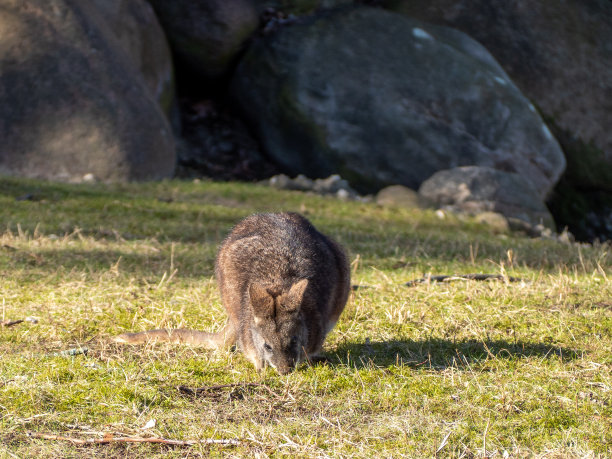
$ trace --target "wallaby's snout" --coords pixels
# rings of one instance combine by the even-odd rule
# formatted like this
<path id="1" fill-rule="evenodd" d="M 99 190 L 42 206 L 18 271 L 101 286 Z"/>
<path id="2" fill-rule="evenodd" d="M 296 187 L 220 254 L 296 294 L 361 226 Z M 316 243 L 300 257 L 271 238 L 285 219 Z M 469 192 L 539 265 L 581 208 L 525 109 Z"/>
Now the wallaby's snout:
<path id="1" fill-rule="evenodd" d="M 299 355 L 295 353 L 293 349 L 286 349 L 276 356 L 274 368 L 281 374 L 286 374 L 292 372 L 299 364 L 302 360 Z"/>
<path id="2" fill-rule="evenodd" d="M 276 368 L 277 372 L 282 375 L 285 375 L 293 371 L 294 367 L 292 366 L 281 366 L 283 367 Z"/>

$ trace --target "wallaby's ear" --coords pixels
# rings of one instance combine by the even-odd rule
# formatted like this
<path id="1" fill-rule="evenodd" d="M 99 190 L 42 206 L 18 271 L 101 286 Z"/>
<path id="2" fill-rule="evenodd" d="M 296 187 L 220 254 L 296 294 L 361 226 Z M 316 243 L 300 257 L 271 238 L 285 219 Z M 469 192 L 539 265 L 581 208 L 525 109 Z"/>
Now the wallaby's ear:
<path id="1" fill-rule="evenodd" d="M 302 279 L 297 282 L 290 287 L 288 294 L 287 292 L 286 300 L 283 304 L 284 308 L 288 311 L 293 311 L 298 309 L 302 303 L 305 291 L 308 286 L 308 279 Z"/>
<path id="2" fill-rule="evenodd" d="M 254 315 L 257 317 L 263 318 L 272 316 L 274 311 L 274 300 L 266 288 L 259 284 L 254 283 L 249 286 L 249 296 L 250 302 L 253 308 Z"/>

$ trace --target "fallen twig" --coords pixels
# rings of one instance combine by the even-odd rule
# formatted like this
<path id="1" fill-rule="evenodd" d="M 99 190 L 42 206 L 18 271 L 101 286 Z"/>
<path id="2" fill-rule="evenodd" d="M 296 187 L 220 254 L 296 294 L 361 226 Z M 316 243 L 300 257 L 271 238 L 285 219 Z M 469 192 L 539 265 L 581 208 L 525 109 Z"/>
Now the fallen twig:
<path id="1" fill-rule="evenodd" d="M 363 285 L 353 284 L 355 285 L 351 285 L 351 290 L 354 291 L 360 290 L 363 289 L 368 289 L 373 287 L 367 285 Z"/>
<path id="2" fill-rule="evenodd" d="M 34 317 L 27 317 L 23 319 L 9 320 L 9 319 L 2 321 L 0 321 L 0 327 L 9 327 L 25 322 L 29 322 L 33 324 L 34 324 L 38 323 L 38 319 Z"/>
<path id="3" fill-rule="evenodd" d="M 10 327 L 21 323 L 25 321 L 25 319 L 18 319 L 16 320 L 9 320 L 1 321 L 0 324 L 1 327 Z"/>
<path id="4" fill-rule="evenodd" d="M 197 388 L 192 388 L 185 386 L 181 385 L 177 387 L 178 391 L 191 395 L 197 395 L 206 392 L 212 392 L 230 388 L 260 387 L 264 388 L 270 393 L 275 396 L 279 396 L 267 386 L 263 384 L 255 383 L 235 383 L 233 384 L 225 384 L 219 385 L 205 386 Z"/>
<path id="5" fill-rule="evenodd" d="M 57 435 L 33 432 L 29 432 L 28 436 L 32 438 L 37 438 L 46 440 L 67 441 L 77 445 L 120 443 L 157 443 L 174 446 L 191 446 L 199 444 L 215 444 L 231 446 L 239 446 L 241 441 L 233 439 L 213 439 L 191 440 L 175 440 L 156 437 L 116 437 L 111 435 L 107 435 L 102 438 L 80 438 L 68 437 Z"/>
<path id="6" fill-rule="evenodd" d="M 415 285 L 424 283 L 447 282 L 458 280 L 473 280 L 477 281 L 492 280 L 501 280 L 511 282 L 522 282 L 521 278 L 500 275 L 498 274 L 484 274 L 472 273 L 474 274 L 454 275 L 448 275 L 428 276 L 407 282 L 403 285 L 410 287 Z"/>

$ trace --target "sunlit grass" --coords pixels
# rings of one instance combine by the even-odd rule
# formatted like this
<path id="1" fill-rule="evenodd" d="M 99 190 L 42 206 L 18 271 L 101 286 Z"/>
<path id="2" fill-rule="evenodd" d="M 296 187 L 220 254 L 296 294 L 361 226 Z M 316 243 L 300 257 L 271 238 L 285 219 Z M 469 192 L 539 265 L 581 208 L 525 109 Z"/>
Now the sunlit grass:
<path id="1" fill-rule="evenodd" d="M 612 454 L 612 255 L 610 245 L 570 245 L 509 234 L 494 234 L 488 228 L 447 215 L 443 220 L 430 211 L 390 209 L 243 184 L 168 182 L 133 185 L 61 185 L 24 180 L 0 179 L 0 321 L 28 319 L 21 323 L 0 329 L 0 457 L 140 457 L 229 456 L 441 457 L 606 457 Z M 350 251 L 355 289 L 339 323 L 326 342 L 327 364 L 302 367 L 286 377 L 268 371 L 259 375 L 241 354 L 166 345 L 123 347 L 109 341 L 117 333 L 160 327 L 194 327 L 213 331 L 223 325 L 225 318 L 213 274 L 215 249 L 234 223 L 251 212 L 292 210 L 304 213 L 320 229 L 343 243 Z M 238 439 L 241 446 L 201 445 L 171 448 L 150 444 L 77 446 L 65 442 L 28 438 L 29 431 L 83 438 L 102 438 L 105 434 L 190 439 Z M 404 282 L 430 274 L 474 273 L 490 273 L 521 277 L 518 283 L 461 281 L 405 287 Z M 179 392 L 177 386 L 197 387 L 250 382 L 260 385 L 217 389 L 196 398 Z M 153 418 L 156 426 L 142 429 Z M 76 348 L 75 356 L 61 353 Z"/>

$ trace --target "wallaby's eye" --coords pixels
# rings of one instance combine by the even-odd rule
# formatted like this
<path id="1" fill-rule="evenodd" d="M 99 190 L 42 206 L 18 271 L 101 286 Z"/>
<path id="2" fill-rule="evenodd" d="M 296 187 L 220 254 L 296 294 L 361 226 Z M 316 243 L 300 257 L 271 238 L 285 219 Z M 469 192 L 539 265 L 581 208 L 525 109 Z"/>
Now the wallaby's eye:
<path id="1" fill-rule="evenodd" d="M 269 344 L 265 343 L 264 344 L 264 349 L 267 351 L 272 351 L 272 347 Z"/>

